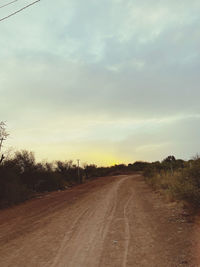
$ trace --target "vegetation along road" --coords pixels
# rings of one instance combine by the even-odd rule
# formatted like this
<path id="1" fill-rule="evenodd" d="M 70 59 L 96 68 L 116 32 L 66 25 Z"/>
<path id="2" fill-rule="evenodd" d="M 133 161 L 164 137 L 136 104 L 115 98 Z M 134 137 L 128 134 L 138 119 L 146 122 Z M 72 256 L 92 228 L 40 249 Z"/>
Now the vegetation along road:
<path id="1" fill-rule="evenodd" d="M 198 243 L 199 237 L 198 222 L 194 224 L 190 217 L 175 203 L 166 202 L 158 193 L 153 192 L 140 175 L 123 175 L 119 176 L 99 178 L 68 190 L 46 194 L 14 207 L 0 211 L 0 266 L 5 267 L 9 266 L 22 267 L 80 267 L 111 266 L 115 267 L 138 266 L 155 266 L 159 267 L 184 266 L 198 266 Z"/>

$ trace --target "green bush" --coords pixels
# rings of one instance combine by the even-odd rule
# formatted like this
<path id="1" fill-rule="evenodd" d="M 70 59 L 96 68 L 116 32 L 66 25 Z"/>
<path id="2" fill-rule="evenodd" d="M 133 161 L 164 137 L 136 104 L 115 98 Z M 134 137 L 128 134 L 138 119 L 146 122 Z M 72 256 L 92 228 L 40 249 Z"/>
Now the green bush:
<path id="1" fill-rule="evenodd" d="M 173 198 L 186 201 L 196 207 L 200 207 L 200 160 L 198 159 L 189 162 L 189 164 L 183 162 L 179 160 L 179 166 L 175 168 L 176 164 L 176 160 L 175 162 L 173 158 L 173 167 L 171 163 L 165 161 L 160 165 L 164 164 L 163 168 L 155 168 L 153 164 L 146 169 L 144 173 L 146 180 L 152 187 L 156 189 L 161 190 Z"/>

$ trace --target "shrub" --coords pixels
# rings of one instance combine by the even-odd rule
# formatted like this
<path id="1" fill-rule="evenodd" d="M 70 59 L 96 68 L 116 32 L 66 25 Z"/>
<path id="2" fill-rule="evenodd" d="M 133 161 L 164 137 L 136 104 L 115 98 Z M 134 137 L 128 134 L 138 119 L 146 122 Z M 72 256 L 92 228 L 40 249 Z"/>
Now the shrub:
<path id="1" fill-rule="evenodd" d="M 147 169 L 146 169 L 144 173 L 147 181 L 153 188 L 162 190 L 173 198 L 186 201 L 196 207 L 200 207 L 200 160 L 196 159 L 189 163 L 191 164 L 186 164 L 179 160 L 179 166 L 175 168 L 175 167 L 172 168 L 176 169 L 172 171 L 170 164 L 166 168 L 166 161 L 164 161 L 164 168 L 159 169 L 152 165 Z M 173 158 L 173 165 L 176 166 L 176 161 L 175 163 Z"/>

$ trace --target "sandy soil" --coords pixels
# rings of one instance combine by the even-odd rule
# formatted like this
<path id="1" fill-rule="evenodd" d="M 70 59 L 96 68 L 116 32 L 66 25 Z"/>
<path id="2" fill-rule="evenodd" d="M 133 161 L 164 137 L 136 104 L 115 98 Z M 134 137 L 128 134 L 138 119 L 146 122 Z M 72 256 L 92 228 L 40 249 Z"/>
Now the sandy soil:
<path id="1" fill-rule="evenodd" d="M 176 203 L 166 203 L 161 196 L 150 189 L 139 175 L 128 175 L 126 176 L 100 178 L 65 191 L 51 193 L 12 208 L 0 211 L 0 267 L 8 267 L 87 267 L 102 267 L 111 266 L 115 267 L 138 266 L 172 267 L 181 266 L 200 266 L 193 261 L 194 253 L 198 254 L 198 234 L 194 235 L 193 224 Z M 199 232 L 197 226 L 195 231 Z"/>

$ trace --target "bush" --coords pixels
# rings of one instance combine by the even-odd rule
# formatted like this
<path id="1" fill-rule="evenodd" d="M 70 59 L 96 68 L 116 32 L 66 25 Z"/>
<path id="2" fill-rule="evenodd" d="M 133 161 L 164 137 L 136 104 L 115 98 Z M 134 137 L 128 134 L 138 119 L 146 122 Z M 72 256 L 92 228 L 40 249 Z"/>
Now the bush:
<path id="1" fill-rule="evenodd" d="M 9 169 L 1 166 L 0 169 L 0 206 L 6 206 L 11 204 L 15 204 L 20 202 L 26 200 L 30 194 L 30 193 L 26 186 L 23 184 L 22 183 L 19 176 L 12 170 L 14 169 Z"/>
<path id="2" fill-rule="evenodd" d="M 48 163 L 36 163 L 34 155 L 32 152 L 24 151 L 16 152 L 13 158 L 4 161 L 2 165 L 0 165 L 0 207 L 2 207 L 21 202 L 31 197 L 38 192 L 52 191 L 60 189 L 64 189 L 67 185 L 80 183 L 78 175 L 78 171 L 77 166 L 72 164 L 72 161 L 64 162 L 60 161 L 54 164 Z M 79 171 L 81 176 L 83 171 L 80 167 Z"/>
<path id="3" fill-rule="evenodd" d="M 196 207 L 200 207 L 200 159 L 193 160 L 191 164 L 184 163 L 179 160 L 179 164 L 177 168 L 173 158 L 173 170 L 171 164 L 167 164 L 170 162 L 163 161 L 164 165 L 163 168 L 156 168 L 152 165 L 147 168 L 144 173 L 147 182 L 151 185 L 156 189 L 160 189 L 173 198 L 186 201 Z"/>

